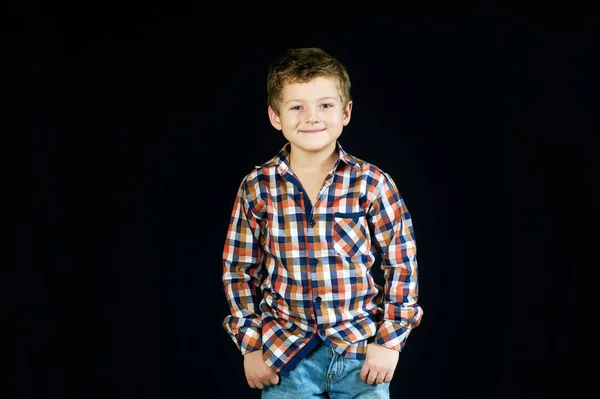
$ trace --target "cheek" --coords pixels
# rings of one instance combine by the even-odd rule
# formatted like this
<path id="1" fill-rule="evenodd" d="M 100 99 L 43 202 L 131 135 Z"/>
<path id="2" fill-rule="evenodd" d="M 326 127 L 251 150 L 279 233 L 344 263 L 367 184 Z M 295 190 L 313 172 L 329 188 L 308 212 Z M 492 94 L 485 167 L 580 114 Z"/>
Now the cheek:
<path id="1" fill-rule="evenodd" d="M 330 113 L 324 118 L 331 123 L 337 123 L 335 124 L 342 123 L 343 119 L 343 114 L 338 112 L 334 112 Z"/>
<path id="2" fill-rule="evenodd" d="M 283 126 L 294 126 L 298 124 L 299 120 L 300 119 L 296 116 L 298 115 L 289 115 L 282 121 Z"/>

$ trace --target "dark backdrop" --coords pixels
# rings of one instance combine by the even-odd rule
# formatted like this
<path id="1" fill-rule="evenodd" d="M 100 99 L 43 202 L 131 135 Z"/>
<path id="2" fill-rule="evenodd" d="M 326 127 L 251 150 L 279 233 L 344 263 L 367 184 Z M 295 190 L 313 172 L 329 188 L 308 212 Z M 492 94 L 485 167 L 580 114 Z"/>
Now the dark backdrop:
<path id="1" fill-rule="evenodd" d="M 7 385 L 15 398 L 259 398 L 259 391 L 247 388 L 240 355 L 220 324 L 228 311 L 220 280 L 222 246 L 237 185 L 251 168 L 275 155 L 285 141 L 269 124 L 266 111 L 266 72 L 269 62 L 289 47 L 318 45 L 339 58 L 348 68 L 353 82 L 354 110 L 352 120 L 340 139 L 346 150 L 383 168 L 395 178 L 413 216 L 419 249 L 421 303 L 426 314 L 401 355 L 392 388 L 394 398 L 548 398 L 572 386 L 575 313 L 575 246 L 578 233 L 570 213 L 579 204 L 574 190 L 582 185 L 584 175 L 570 172 L 584 164 L 575 147 L 580 132 L 589 133 L 588 79 L 591 75 L 591 25 L 547 20 L 512 19 L 486 15 L 444 19 L 395 18 L 388 9 L 372 20 L 354 5 L 316 22 L 309 17 L 288 22 L 286 10 L 270 19 L 262 8 L 255 17 L 225 4 L 210 12 L 200 5 L 150 7 L 142 4 L 59 5 L 14 8 L 17 17 L 10 26 L 15 45 L 7 48 L 7 55 L 24 62 L 25 82 L 15 103 L 26 106 L 20 116 L 32 135 L 32 163 L 24 162 L 34 180 L 28 187 L 30 215 L 17 224 L 18 266 L 6 291 L 13 300 L 7 320 L 15 329 L 15 363 Z M 246 16 L 245 22 L 233 22 L 236 14 Z"/>

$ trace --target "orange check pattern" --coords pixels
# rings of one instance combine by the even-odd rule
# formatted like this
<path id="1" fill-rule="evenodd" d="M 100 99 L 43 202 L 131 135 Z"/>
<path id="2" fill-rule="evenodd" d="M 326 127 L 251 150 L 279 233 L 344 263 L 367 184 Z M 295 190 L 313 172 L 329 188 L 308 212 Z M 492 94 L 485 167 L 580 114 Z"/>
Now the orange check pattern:
<path id="1" fill-rule="evenodd" d="M 326 178 L 314 207 L 288 164 L 289 142 L 274 158 L 250 172 L 241 182 L 233 208 L 223 251 L 223 284 L 231 313 L 223 320 L 223 325 L 242 354 L 262 349 L 265 362 L 278 373 L 296 362 L 319 339 L 339 353 L 350 358 L 364 359 L 367 342 L 371 341 L 401 351 L 411 330 L 419 324 L 424 312 L 418 302 L 418 278 L 415 240 L 411 216 L 392 178 L 377 167 L 346 153 L 337 142 L 338 158 L 333 169 Z M 376 251 L 380 251 L 385 287 L 377 285 L 370 270 L 376 259 Z"/>

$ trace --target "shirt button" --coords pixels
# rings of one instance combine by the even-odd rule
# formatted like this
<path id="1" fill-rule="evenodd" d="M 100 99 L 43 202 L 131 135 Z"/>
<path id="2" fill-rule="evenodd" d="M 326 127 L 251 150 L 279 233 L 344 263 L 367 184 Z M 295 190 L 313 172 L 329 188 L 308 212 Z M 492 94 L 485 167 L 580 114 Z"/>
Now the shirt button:
<path id="1" fill-rule="evenodd" d="M 310 226 L 314 226 L 316 223 L 314 219 L 311 219 L 309 222 Z"/>
<path id="2" fill-rule="evenodd" d="M 319 263 L 318 259 L 314 258 L 312 260 L 311 258 L 311 263 L 314 267 L 315 266 Z"/>
<path id="3" fill-rule="evenodd" d="M 320 304 L 322 300 L 322 298 L 318 296 L 314 299 L 315 303 Z"/>

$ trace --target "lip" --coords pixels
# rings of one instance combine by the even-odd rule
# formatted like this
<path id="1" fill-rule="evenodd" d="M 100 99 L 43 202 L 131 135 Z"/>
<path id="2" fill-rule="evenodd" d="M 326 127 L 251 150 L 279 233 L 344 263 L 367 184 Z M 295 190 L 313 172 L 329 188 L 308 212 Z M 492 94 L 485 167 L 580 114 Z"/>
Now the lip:
<path id="1" fill-rule="evenodd" d="M 322 132 L 326 129 L 312 129 L 310 130 L 300 130 L 301 134 L 302 133 L 312 134 Z"/>

